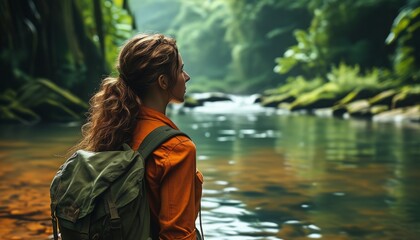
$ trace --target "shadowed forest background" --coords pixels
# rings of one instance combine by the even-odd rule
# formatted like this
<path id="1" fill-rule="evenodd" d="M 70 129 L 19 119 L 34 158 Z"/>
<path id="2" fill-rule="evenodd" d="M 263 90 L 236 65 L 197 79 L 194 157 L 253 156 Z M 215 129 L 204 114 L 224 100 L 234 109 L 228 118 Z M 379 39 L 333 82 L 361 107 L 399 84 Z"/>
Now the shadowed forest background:
<path id="1" fill-rule="evenodd" d="M 263 94 L 263 104 L 292 110 L 335 106 L 338 114 L 342 114 L 343 105 L 359 99 L 370 99 L 382 93 L 371 105 L 378 105 L 372 112 L 377 113 L 397 107 L 414 106 L 419 103 L 420 9 L 418 0 L 373 0 L 339 1 L 312 0 L 252 1 L 239 0 L 189 1 L 145 0 L 141 1 L 105 0 L 85 1 L 77 0 L 51 1 L 22 0 L 1 2 L 1 45 L 0 58 L 1 74 L 0 121 L 32 123 L 43 121 L 65 121 L 80 120 L 87 107 L 86 103 L 103 77 L 115 74 L 114 67 L 119 47 L 131 36 L 138 32 L 162 32 L 176 38 L 188 72 L 192 77 L 188 93 L 213 91 L 238 94 Z"/>
<path id="2" fill-rule="evenodd" d="M 204 175 L 203 196 L 201 204 L 204 232 L 207 240 L 239 239 L 244 240 L 270 239 L 301 240 L 313 239 L 336 240 L 415 240 L 420 236 L 420 138 L 420 0 L 117 0 L 0 0 L 0 153 L 0 239 L 46 240 L 52 237 L 49 191 L 51 181 L 58 168 L 65 160 L 66 152 L 80 139 L 80 128 L 85 119 L 89 100 L 104 77 L 118 75 L 114 67 L 120 46 L 128 39 L 139 32 L 162 33 L 175 37 L 191 80 L 187 85 L 186 103 L 179 105 L 169 105 L 168 114 L 175 124 L 192 138 L 197 148 L 197 165 Z"/>

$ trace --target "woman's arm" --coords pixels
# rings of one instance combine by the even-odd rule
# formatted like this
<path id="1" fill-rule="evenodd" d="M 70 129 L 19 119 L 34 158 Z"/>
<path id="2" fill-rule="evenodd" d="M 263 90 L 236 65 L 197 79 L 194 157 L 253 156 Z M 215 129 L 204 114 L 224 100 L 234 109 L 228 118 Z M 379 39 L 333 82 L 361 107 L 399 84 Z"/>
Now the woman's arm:
<path id="1" fill-rule="evenodd" d="M 162 181 L 160 186 L 161 202 L 159 217 L 160 230 L 159 239 L 196 239 L 195 227 L 196 213 L 198 206 L 196 206 L 195 197 L 196 160 L 196 148 L 192 141 L 188 139 L 177 144 L 169 151 L 165 163 L 165 168 L 162 177 Z"/>

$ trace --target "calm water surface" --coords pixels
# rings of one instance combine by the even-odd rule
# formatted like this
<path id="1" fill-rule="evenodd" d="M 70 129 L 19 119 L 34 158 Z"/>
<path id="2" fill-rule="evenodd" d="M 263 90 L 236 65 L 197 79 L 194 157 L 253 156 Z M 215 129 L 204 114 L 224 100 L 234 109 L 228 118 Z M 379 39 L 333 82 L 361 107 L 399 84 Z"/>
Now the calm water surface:
<path id="1" fill-rule="evenodd" d="M 229 111 L 217 113 L 198 112 L 171 115 L 178 126 L 190 135 L 196 143 L 198 151 L 198 165 L 205 177 L 202 207 L 202 219 L 206 239 L 382 239 L 420 239 L 420 126 L 399 125 L 298 115 L 282 115 L 264 111 L 234 114 Z M 79 138 L 79 126 L 51 125 L 43 125 L 33 127 L 11 126 L 1 126 L 0 145 L 0 233 L 1 239 L 47 239 L 51 234 L 49 215 L 49 184 L 58 167 L 63 161 L 62 155 Z"/>

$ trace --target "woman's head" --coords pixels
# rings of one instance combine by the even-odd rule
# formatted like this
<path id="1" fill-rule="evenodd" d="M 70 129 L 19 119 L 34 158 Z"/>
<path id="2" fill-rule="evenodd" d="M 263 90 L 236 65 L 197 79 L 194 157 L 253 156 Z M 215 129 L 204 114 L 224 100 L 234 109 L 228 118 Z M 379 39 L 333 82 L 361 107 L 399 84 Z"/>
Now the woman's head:
<path id="1" fill-rule="evenodd" d="M 129 40 L 123 47 L 120 52 L 117 67 L 120 74 L 120 79 L 122 80 L 141 98 L 151 85 L 155 84 L 160 76 L 165 76 L 168 80 L 169 88 L 172 88 L 176 84 L 177 74 L 179 67 L 179 55 L 175 40 L 161 34 L 156 34 L 150 35 L 144 34 L 140 34 Z"/>
<path id="2" fill-rule="evenodd" d="M 118 59 L 117 68 L 119 75 L 117 78 L 109 77 L 103 80 L 97 93 L 91 98 L 88 118 L 86 124 L 82 127 L 83 140 L 75 147 L 95 151 L 115 150 L 123 143 L 130 143 L 137 121 L 140 106 L 145 97 L 155 93 L 160 93 L 160 95 L 152 96 L 153 98 L 165 96 L 165 101 L 166 105 L 170 100 L 183 101 L 185 90 L 185 84 L 189 79 L 189 75 L 182 70 L 182 59 L 178 51 L 175 40 L 160 34 L 155 34 L 151 35 L 141 34 L 134 37 L 128 40 L 121 50 Z"/>

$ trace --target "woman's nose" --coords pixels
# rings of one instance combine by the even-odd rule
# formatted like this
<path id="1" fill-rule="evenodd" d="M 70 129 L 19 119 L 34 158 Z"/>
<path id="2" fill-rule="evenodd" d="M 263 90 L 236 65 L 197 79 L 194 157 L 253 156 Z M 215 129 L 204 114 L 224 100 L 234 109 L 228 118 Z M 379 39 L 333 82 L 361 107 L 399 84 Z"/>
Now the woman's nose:
<path id="1" fill-rule="evenodd" d="M 188 82 L 190 79 L 190 77 L 188 73 L 187 72 L 183 73 L 185 74 L 185 78 L 184 76 L 185 82 Z"/>

